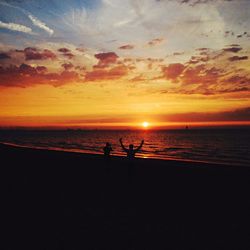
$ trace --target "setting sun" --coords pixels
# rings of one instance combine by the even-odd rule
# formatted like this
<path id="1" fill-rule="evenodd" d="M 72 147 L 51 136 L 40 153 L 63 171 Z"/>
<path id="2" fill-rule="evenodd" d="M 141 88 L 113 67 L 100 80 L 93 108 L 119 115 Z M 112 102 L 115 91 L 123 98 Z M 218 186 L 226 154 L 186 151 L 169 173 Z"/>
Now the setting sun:
<path id="1" fill-rule="evenodd" d="M 149 123 L 145 121 L 145 122 L 142 123 L 142 125 L 144 128 L 148 128 L 149 124 Z"/>

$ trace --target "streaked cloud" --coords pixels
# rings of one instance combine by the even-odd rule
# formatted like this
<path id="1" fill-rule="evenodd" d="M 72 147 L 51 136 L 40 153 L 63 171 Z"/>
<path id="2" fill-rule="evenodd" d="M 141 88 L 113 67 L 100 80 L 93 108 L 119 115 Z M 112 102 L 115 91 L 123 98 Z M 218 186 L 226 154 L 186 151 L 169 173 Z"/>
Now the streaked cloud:
<path id="1" fill-rule="evenodd" d="M 226 48 L 222 49 L 226 52 L 229 52 L 236 53 L 242 50 L 242 49 L 239 45 L 237 46 L 236 45 Z"/>
<path id="2" fill-rule="evenodd" d="M 25 15 L 30 19 L 34 26 L 38 27 L 43 30 L 47 32 L 49 35 L 53 35 L 54 34 L 54 30 L 49 27 L 43 22 L 40 20 L 35 16 L 25 9 L 18 6 L 16 6 L 6 2 L 2 2 L 1 0 L 0 4 L 3 6 L 6 6 L 17 10 Z M 28 33 L 27 31 L 26 33 Z"/>
<path id="3" fill-rule="evenodd" d="M 45 23 L 41 21 L 36 17 L 30 14 L 28 14 L 28 18 L 32 21 L 33 25 L 34 25 L 42 29 L 48 33 L 49 35 L 53 35 L 54 34 L 54 30 L 48 27 Z"/>
<path id="4" fill-rule="evenodd" d="M 120 46 L 119 49 L 124 50 L 130 50 L 134 48 L 134 45 L 127 44 L 127 45 Z"/>
<path id="5" fill-rule="evenodd" d="M 232 62 L 237 61 L 248 60 L 248 56 L 232 56 L 234 57 L 229 57 L 228 60 Z"/>
<path id="6" fill-rule="evenodd" d="M 164 39 L 162 38 L 154 38 L 156 39 L 153 39 L 147 43 L 149 44 L 147 45 L 154 46 L 158 45 L 164 42 Z"/>
<path id="7" fill-rule="evenodd" d="M 232 111 L 214 112 L 197 112 L 183 113 L 171 115 L 165 115 L 161 116 L 161 120 L 176 122 L 187 122 L 185 121 L 194 122 L 200 122 L 221 121 L 250 121 L 250 107 L 246 107 L 246 108 L 233 109 Z"/>
<path id="8" fill-rule="evenodd" d="M 20 24 L 14 23 L 7 23 L 0 21 L 0 28 L 8 29 L 9 30 L 21 32 L 30 34 L 34 34 L 33 33 L 31 28 Z"/>

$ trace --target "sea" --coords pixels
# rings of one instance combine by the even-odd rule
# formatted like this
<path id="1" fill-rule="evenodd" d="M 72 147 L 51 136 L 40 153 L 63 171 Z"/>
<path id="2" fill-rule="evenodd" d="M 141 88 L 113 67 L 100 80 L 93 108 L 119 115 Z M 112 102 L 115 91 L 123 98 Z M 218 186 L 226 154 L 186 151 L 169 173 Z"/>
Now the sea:
<path id="1" fill-rule="evenodd" d="M 113 150 L 111 154 L 119 156 L 125 156 L 119 143 L 119 139 L 123 137 L 123 143 L 127 148 L 130 143 L 137 147 L 143 139 L 145 142 L 141 150 L 136 156 L 143 158 L 153 158 L 167 160 L 172 159 L 186 161 L 193 161 L 232 165 L 241 166 L 250 166 L 250 127 L 245 128 L 238 128 L 198 129 L 166 130 L 92 130 L 71 129 L 63 130 L 0 130 L 0 142 L 3 143 L 25 147 L 39 148 L 46 149 L 78 152 L 94 154 L 103 154 L 103 148 L 108 141 L 111 145 Z"/>

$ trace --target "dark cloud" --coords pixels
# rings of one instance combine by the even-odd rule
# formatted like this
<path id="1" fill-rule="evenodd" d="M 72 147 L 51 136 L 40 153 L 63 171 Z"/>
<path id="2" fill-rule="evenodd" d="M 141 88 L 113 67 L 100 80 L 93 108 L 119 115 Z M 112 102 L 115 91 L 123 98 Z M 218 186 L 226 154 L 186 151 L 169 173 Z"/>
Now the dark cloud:
<path id="1" fill-rule="evenodd" d="M 211 2 L 215 2 L 219 0 L 180 0 L 182 4 L 189 4 L 190 6 L 194 6 L 198 4 L 205 4 Z M 224 0 L 222 1 L 227 2 L 233 1 L 235 0 Z"/>
<path id="2" fill-rule="evenodd" d="M 232 62 L 237 61 L 248 60 L 248 56 L 232 56 L 234 57 L 229 57 L 228 60 Z"/>
<path id="3" fill-rule="evenodd" d="M 233 121 L 250 121 L 250 107 L 245 107 L 247 108 L 238 109 L 230 111 L 220 112 L 209 112 L 211 113 L 206 112 L 198 113 L 199 112 L 190 113 L 186 113 L 170 115 L 165 115 L 161 116 L 161 120 L 164 120 L 172 122 L 212 122 Z"/>
<path id="4" fill-rule="evenodd" d="M 124 65 L 120 65 L 122 66 L 117 66 L 110 69 L 94 69 L 93 71 L 89 72 L 86 73 L 85 80 L 88 81 L 96 81 L 107 80 L 111 80 L 118 79 L 126 75 L 127 75 L 128 71 L 127 67 Z"/>
<path id="5" fill-rule="evenodd" d="M 249 85 L 250 81 L 250 78 L 247 76 L 245 76 L 235 75 L 230 77 L 226 79 L 225 78 L 225 83 L 239 84 L 240 85 L 244 84 Z"/>
<path id="6" fill-rule="evenodd" d="M 72 51 L 66 48 L 59 48 L 58 51 L 62 53 L 68 53 Z"/>
<path id="7" fill-rule="evenodd" d="M 238 44 L 232 44 L 228 46 L 235 47 L 240 47 L 240 45 Z"/>
<path id="8" fill-rule="evenodd" d="M 77 51 L 82 52 L 82 53 L 86 51 L 86 49 L 82 48 L 76 48 Z"/>
<path id="9" fill-rule="evenodd" d="M 162 71 L 164 75 L 164 77 L 168 79 L 173 80 L 177 79 L 182 73 L 184 71 L 185 67 L 183 64 L 179 63 L 173 63 L 175 64 L 170 64 L 167 66 L 162 67 Z"/>
<path id="10" fill-rule="evenodd" d="M 29 47 L 24 49 L 25 60 L 43 60 L 52 59 L 50 60 L 56 59 L 56 55 L 51 51 L 47 49 L 41 50 L 38 49 L 33 47 Z"/>
<path id="11" fill-rule="evenodd" d="M 248 33 L 246 31 L 241 34 L 237 35 L 237 38 L 248 37 L 249 37 Z"/>
<path id="12" fill-rule="evenodd" d="M 180 80 L 181 80 L 182 83 L 186 85 L 189 84 L 196 84 L 202 82 L 204 77 L 204 73 L 205 69 L 206 69 L 204 64 L 194 67 L 190 67 L 186 69 L 183 75 Z"/>
<path id="13" fill-rule="evenodd" d="M 217 92 L 220 94 L 224 94 L 238 92 L 245 92 L 250 90 L 249 88 L 245 87 L 238 87 L 236 88 L 222 89 Z"/>
<path id="14" fill-rule="evenodd" d="M 124 50 L 130 50 L 134 48 L 134 45 L 127 44 L 127 45 L 120 46 L 119 49 Z"/>
<path id="15" fill-rule="evenodd" d="M 74 56 L 74 55 L 71 51 L 70 49 L 65 48 L 61 48 L 57 50 L 62 53 L 62 55 L 68 58 L 68 59 L 72 59 Z"/>
<path id="16" fill-rule="evenodd" d="M 84 66 L 79 66 L 79 65 L 75 67 L 75 69 L 81 71 L 85 71 L 86 69 L 86 67 Z"/>
<path id="17" fill-rule="evenodd" d="M 177 75 L 176 66 L 171 66 L 173 70 L 164 74 L 164 78 L 181 84 L 181 87 L 175 88 L 175 87 L 163 93 L 179 93 L 187 95 L 195 94 L 210 95 L 226 94 L 231 93 L 242 92 L 246 92 L 250 90 L 249 86 L 250 78 L 244 70 L 239 70 L 239 75 L 234 75 L 228 76 L 228 73 L 226 69 L 218 68 L 214 66 L 209 66 L 205 64 L 195 65 L 190 64 L 184 68 L 180 66 L 180 70 Z M 169 67 L 164 68 L 170 68 Z"/>
<path id="18" fill-rule="evenodd" d="M 71 63 L 65 63 L 61 65 L 65 70 L 69 70 L 73 68 L 75 66 Z"/>
<path id="19" fill-rule="evenodd" d="M 202 47 L 204 48 L 199 48 L 195 50 L 199 51 L 208 51 L 210 49 L 206 48 Z"/>
<path id="20" fill-rule="evenodd" d="M 80 81 L 79 77 L 77 73 L 73 71 L 64 71 L 60 73 L 47 73 L 47 68 L 44 66 L 40 66 L 34 67 L 24 63 L 19 66 L 11 65 L 7 67 L 0 67 L 0 86 L 9 87 L 24 87 L 31 86 L 37 84 L 49 84 L 54 86 L 58 86 L 69 83 L 73 81 Z"/>
<path id="21" fill-rule="evenodd" d="M 37 72 L 36 68 L 33 67 L 29 65 L 25 64 L 21 64 L 19 68 L 19 73 L 25 76 L 26 75 L 32 76 L 33 75 L 37 74 Z"/>
<path id="22" fill-rule="evenodd" d="M 174 51 L 173 56 L 177 56 L 182 55 L 185 53 L 183 52 L 175 52 Z"/>
<path id="23" fill-rule="evenodd" d="M 203 56 L 192 56 L 190 60 L 186 63 L 188 64 L 195 64 L 207 62 L 211 59 L 210 58 L 206 52 L 201 52 L 201 55 Z"/>
<path id="24" fill-rule="evenodd" d="M 165 40 L 162 38 L 156 38 L 148 42 L 148 45 L 153 46 L 160 44 Z"/>
<path id="25" fill-rule="evenodd" d="M 9 87 L 13 86 L 24 87 L 30 85 L 30 83 L 26 80 L 30 80 L 32 78 L 37 76 L 37 70 L 33 67 L 29 65 L 25 64 L 21 64 L 20 66 L 10 65 L 9 67 L 3 68 L 5 67 L 0 67 L 0 76 L 1 74 L 0 81 L 0 86 L 5 86 Z"/>
<path id="26" fill-rule="evenodd" d="M 100 67 L 105 67 L 111 65 L 109 64 L 113 64 L 116 63 L 118 58 L 119 58 L 116 53 L 112 52 L 106 52 L 108 53 L 103 53 L 95 54 L 95 57 L 99 60 L 98 65 Z"/>
<path id="27" fill-rule="evenodd" d="M 238 46 L 233 46 L 231 47 L 222 49 L 224 50 L 222 51 L 229 52 L 236 53 L 242 50 L 242 48 Z"/>
<path id="28" fill-rule="evenodd" d="M 44 73 L 48 71 L 47 67 L 43 66 L 37 66 L 36 68 L 37 72 L 42 73 Z"/>
<path id="29" fill-rule="evenodd" d="M 69 59 L 72 59 L 75 55 L 72 53 L 64 53 L 63 55 Z"/>
<path id="30" fill-rule="evenodd" d="M 9 59 L 11 58 L 10 55 L 6 54 L 8 53 L 3 52 L 1 53 L 0 54 L 0 60 Z"/>

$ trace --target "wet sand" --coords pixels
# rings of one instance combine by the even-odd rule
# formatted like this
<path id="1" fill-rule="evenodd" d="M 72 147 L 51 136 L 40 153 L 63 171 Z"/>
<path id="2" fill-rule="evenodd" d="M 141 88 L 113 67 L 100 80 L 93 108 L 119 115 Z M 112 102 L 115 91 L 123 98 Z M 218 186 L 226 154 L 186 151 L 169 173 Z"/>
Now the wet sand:
<path id="1" fill-rule="evenodd" d="M 0 144 L 2 194 L 1 199 L 3 220 L 2 225 L 5 232 L 3 237 L 8 245 L 5 249 L 136 249 L 250 249 L 250 168 L 187 162 L 140 159 L 131 162 L 122 157 L 113 157 L 106 161 L 102 156 L 13 147 Z"/>

